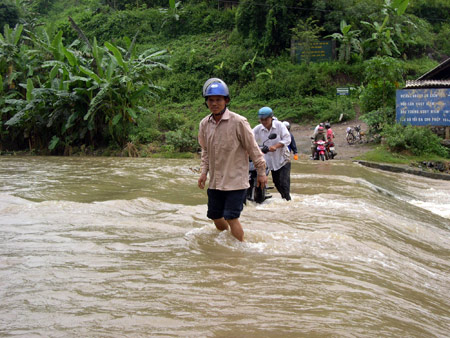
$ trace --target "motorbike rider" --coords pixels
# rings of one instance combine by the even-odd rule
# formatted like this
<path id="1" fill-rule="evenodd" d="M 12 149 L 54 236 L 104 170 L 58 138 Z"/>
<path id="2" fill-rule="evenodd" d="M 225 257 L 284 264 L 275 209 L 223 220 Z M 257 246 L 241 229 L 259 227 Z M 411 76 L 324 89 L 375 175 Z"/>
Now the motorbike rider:
<path id="1" fill-rule="evenodd" d="M 325 122 L 326 135 L 327 141 L 327 148 L 329 152 L 330 147 L 335 147 L 334 141 L 335 135 L 331 128 L 331 126 L 329 122 Z M 338 154 L 334 151 L 333 152 L 331 155 L 332 158 Z"/>
<path id="2" fill-rule="evenodd" d="M 335 137 L 335 135 L 331 128 L 331 126 L 329 122 L 326 122 L 324 126 L 325 126 L 326 132 L 326 137 L 329 143 L 334 143 L 333 140 Z"/>
<path id="3" fill-rule="evenodd" d="M 273 110 L 269 107 L 262 107 L 258 112 L 258 116 L 260 123 L 253 130 L 257 142 L 260 147 L 265 140 L 269 150 L 265 155 L 267 166 L 271 171 L 274 184 L 283 199 L 291 200 L 290 191 L 290 171 L 291 169 L 290 154 L 288 147 L 291 142 L 291 138 L 290 133 L 282 122 L 273 118 Z M 276 138 L 266 141 L 269 137 L 270 134 L 277 134 Z"/>
<path id="4" fill-rule="evenodd" d="M 244 241 L 244 232 L 239 219 L 246 197 L 249 182 L 248 178 L 249 166 L 248 157 L 252 159 L 257 171 L 257 185 L 263 188 L 267 184 L 266 167 L 264 156 L 255 140 L 252 130 L 246 118 L 228 110 L 227 105 L 230 101 L 229 91 L 225 82 L 217 78 L 213 78 L 206 81 L 203 87 L 203 95 L 206 104 L 211 114 L 202 119 L 199 126 L 198 139 L 201 149 L 201 174 L 198 180 L 198 188 L 204 189 L 208 173 L 210 177 L 208 191 L 208 206 L 207 217 L 212 219 L 217 229 L 221 231 L 230 229 L 233 236 L 240 241 Z"/>
<path id="5" fill-rule="evenodd" d="M 319 127 L 324 127 L 324 123 L 322 122 L 320 123 L 316 126 L 314 130 L 313 137 L 315 137 L 317 135 Z"/>
<path id="6" fill-rule="evenodd" d="M 325 142 L 327 142 L 326 137 L 324 132 L 324 128 L 323 126 L 319 126 L 318 128 L 318 132 L 312 138 L 311 136 L 312 141 L 311 150 L 311 155 L 312 153 L 311 159 L 315 159 L 315 155 L 317 146 L 315 142 L 322 140 Z"/>
<path id="7" fill-rule="evenodd" d="M 298 160 L 298 152 L 294 136 L 293 135 L 290 130 L 290 123 L 287 121 L 283 121 L 284 126 L 285 125 L 289 132 L 291 137 L 291 142 L 288 147 L 289 151 L 292 152 L 293 152 L 294 156 L 293 155 L 294 160 Z"/>

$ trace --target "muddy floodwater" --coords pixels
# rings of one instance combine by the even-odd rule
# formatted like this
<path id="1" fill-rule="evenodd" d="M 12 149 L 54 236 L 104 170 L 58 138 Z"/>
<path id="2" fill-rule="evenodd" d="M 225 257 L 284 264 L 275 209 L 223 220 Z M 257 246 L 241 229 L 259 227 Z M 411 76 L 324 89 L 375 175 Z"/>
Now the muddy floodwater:
<path id="1" fill-rule="evenodd" d="M 291 181 L 292 202 L 283 201 L 277 192 L 272 190 L 273 197 L 260 205 L 248 203 L 241 216 L 246 242 L 240 243 L 227 232 L 219 233 L 206 216 L 206 192 L 197 188 L 199 160 L 41 157 L 0 157 L 0 337 L 21 337 L 448 337 L 450 330 L 450 182 L 376 170 L 348 161 L 295 161 L 292 166 Z"/>

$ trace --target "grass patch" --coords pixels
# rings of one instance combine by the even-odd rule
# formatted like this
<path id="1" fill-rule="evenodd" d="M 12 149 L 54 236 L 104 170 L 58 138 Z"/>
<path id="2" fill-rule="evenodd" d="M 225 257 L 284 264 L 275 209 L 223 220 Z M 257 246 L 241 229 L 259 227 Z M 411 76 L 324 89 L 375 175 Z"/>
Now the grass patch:
<path id="1" fill-rule="evenodd" d="M 388 151 L 384 145 L 380 145 L 374 149 L 354 158 L 357 160 L 361 160 L 375 162 L 383 163 L 402 164 L 411 164 L 409 163 L 428 161 L 444 162 L 448 161 L 448 159 L 431 154 L 419 156 L 410 155 L 405 153 L 396 153 Z"/>
<path id="2" fill-rule="evenodd" d="M 161 153 L 156 153 L 150 154 L 144 157 L 157 158 L 161 158 L 180 159 L 193 159 L 198 158 L 198 155 L 194 153 L 184 152 L 181 153 L 177 152 L 159 152 Z"/>

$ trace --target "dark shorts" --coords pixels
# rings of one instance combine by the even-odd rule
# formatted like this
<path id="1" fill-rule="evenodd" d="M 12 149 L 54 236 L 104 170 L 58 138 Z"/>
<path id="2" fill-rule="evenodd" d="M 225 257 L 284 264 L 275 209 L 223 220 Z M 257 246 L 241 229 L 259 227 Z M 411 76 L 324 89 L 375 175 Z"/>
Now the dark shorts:
<path id="1" fill-rule="evenodd" d="M 208 199 L 208 206 L 207 217 L 211 219 L 219 219 L 223 217 L 225 220 L 239 218 L 246 198 L 247 189 L 229 191 L 225 191 L 212 189 L 207 189 Z"/>

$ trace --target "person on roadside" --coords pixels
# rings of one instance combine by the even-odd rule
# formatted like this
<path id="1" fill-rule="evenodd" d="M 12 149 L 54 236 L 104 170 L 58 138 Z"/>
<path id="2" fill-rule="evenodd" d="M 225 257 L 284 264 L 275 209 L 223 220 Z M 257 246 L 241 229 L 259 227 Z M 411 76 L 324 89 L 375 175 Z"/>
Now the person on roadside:
<path id="1" fill-rule="evenodd" d="M 326 137 L 329 143 L 334 143 L 335 134 L 334 133 L 331 128 L 331 126 L 329 122 L 325 122 L 325 126 L 324 124 L 326 131 Z"/>
<path id="2" fill-rule="evenodd" d="M 288 147 L 289 151 L 293 153 L 294 154 L 293 156 L 294 160 L 298 160 L 298 152 L 294 136 L 290 130 L 290 123 L 287 121 L 283 121 L 283 123 L 289 131 L 291 139 L 291 142 Z"/>
<path id="3" fill-rule="evenodd" d="M 313 137 L 315 137 L 317 135 L 319 127 L 324 127 L 324 122 L 323 124 L 322 122 L 318 124 L 315 128 L 313 133 Z"/>
<path id="4" fill-rule="evenodd" d="M 205 103 L 211 114 L 202 119 L 199 125 L 198 140 L 201 147 L 201 174 L 198 180 L 198 188 L 204 189 L 209 172 L 209 186 L 207 190 L 208 200 L 207 218 L 212 219 L 217 229 L 221 231 L 230 229 L 233 236 L 240 241 L 244 241 L 244 231 L 239 219 L 246 197 L 249 186 L 249 157 L 251 158 L 257 171 L 257 186 L 263 188 L 267 185 L 266 164 L 264 157 L 256 142 L 251 128 L 246 118 L 229 110 L 226 105 L 230 102 L 229 89 L 225 82 L 217 78 L 211 78 L 206 81 L 203 86 L 202 94 L 205 99 Z"/>
<path id="5" fill-rule="evenodd" d="M 291 138 L 290 133 L 283 123 L 273 118 L 273 110 L 269 107 L 262 107 L 258 112 L 258 116 L 260 124 L 256 126 L 253 130 L 258 145 L 261 146 L 265 141 L 265 145 L 268 146 L 268 152 L 264 155 L 268 167 L 272 174 L 272 179 L 276 187 L 282 198 L 288 201 L 291 200 L 290 191 L 290 173 L 291 167 L 290 156 L 290 152 L 288 147 L 291 142 Z M 268 139 L 270 134 L 276 134 L 276 138 L 272 139 Z"/>
<path id="6" fill-rule="evenodd" d="M 311 159 L 315 159 L 316 148 L 317 148 L 316 142 L 320 140 L 322 140 L 325 142 L 327 142 L 326 137 L 323 126 L 319 126 L 317 134 L 315 134 L 312 138 L 311 136 L 312 141 L 311 152 Z"/>
<path id="7" fill-rule="evenodd" d="M 327 152 L 328 158 L 326 159 L 332 159 L 337 155 L 336 148 L 334 141 L 335 136 L 333 131 L 329 122 L 325 122 L 325 126 L 327 141 Z"/>

